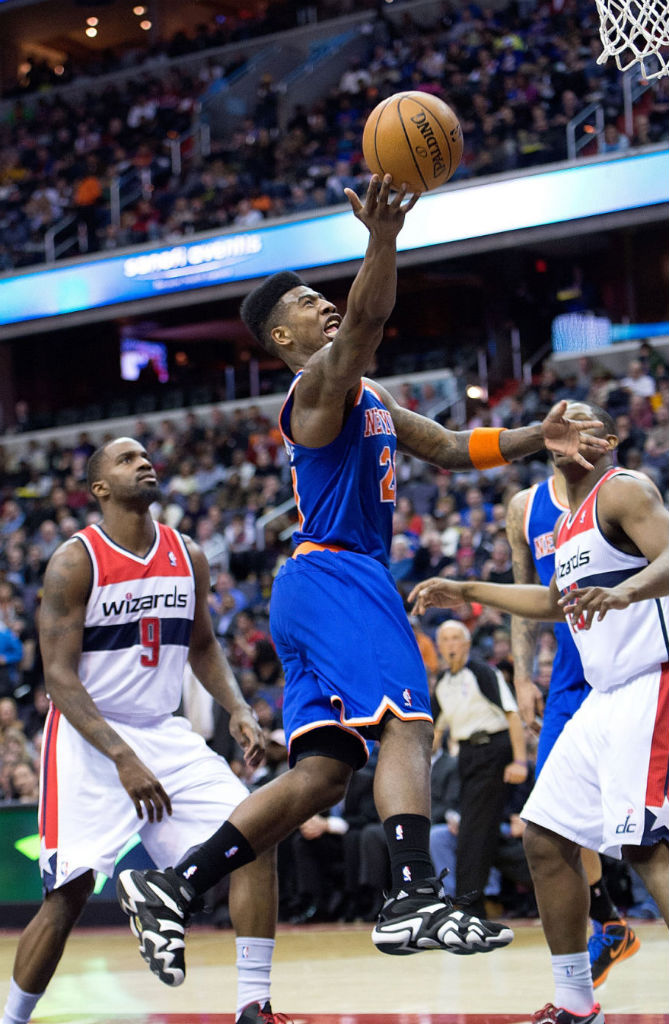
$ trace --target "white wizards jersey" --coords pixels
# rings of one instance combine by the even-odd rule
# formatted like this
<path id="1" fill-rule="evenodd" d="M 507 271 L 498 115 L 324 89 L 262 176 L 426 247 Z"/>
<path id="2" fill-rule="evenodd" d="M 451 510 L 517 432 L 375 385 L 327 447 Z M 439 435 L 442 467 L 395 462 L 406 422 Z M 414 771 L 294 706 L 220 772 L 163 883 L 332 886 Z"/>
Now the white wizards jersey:
<path id="1" fill-rule="evenodd" d="M 669 597 L 632 602 L 627 608 L 609 610 L 601 623 L 595 615 L 589 630 L 583 630 L 581 621 L 567 620 L 582 660 L 586 679 L 595 690 L 607 691 L 669 660 Z M 572 589 L 592 586 L 613 587 L 642 570 L 649 563 L 645 557 L 628 554 L 615 547 L 602 533 L 597 518 L 597 495 L 603 483 L 626 470 L 613 468 L 604 474 L 575 513 L 565 515 L 560 522 L 557 533 L 555 556 L 555 578 L 558 589 L 564 596 Z"/>
<path id="2" fill-rule="evenodd" d="M 155 540 L 146 556 L 140 557 L 113 542 L 98 525 L 90 526 L 73 535 L 85 545 L 92 564 L 92 583 L 86 609 L 79 677 L 101 714 L 108 718 L 130 722 L 154 720 L 172 714 L 180 705 L 184 669 L 188 654 L 195 606 L 195 589 L 193 567 L 183 539 L 175 530 L 157 523 Z"/>

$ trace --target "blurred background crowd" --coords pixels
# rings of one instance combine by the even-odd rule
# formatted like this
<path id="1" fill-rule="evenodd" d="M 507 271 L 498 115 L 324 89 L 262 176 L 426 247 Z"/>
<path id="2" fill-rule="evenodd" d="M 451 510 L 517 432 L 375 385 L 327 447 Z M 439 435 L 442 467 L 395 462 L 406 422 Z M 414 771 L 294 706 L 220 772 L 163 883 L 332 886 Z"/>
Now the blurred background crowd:
<path id="1" fill-rule="evenodd" d="M 266 220 L 343 203 L 345 186 L 363 192 L 368 180 L 360 145 L 365 118 L 380 100 L 400 90 L 417 89 L 438 94 L 456 110 L 468 144 L 455 180 L 528 168 L 568 157 L 568 126 L 585 111 L 600 109 L 604 131 L 579 150 L 579 156 L 620 151 L 669 139 L 669 77 L 640 90 L 630 117 L 616 65 L 598 65 L 599 43 L 597 10 L 589 0 L 570 0 L 558 6 L 528 1 L 491 9 L 445 1 L 430 16 L 391 18 L 382 4 L 355 4 L 356 12 L 369 12 L 356 29 L 364 43 L 355 58 L 345 62 L 334 86 L 312 74 L 306 97 L 291 105 L 285 79 L 268 71 L 256 76 L 255 93 L 233 114 L 213 116 L 221 96 L 245 75 L 253 73 L 252 42 L 292 25 L 343 16 L 354 4 L 267 4 L 263 12 L 221 17 L 145 46 L 68 57 L 54 67 L 36 59 L 24 60 L 19 80 L 7 87 L 0 108 L 0 270 L 30 265 L 59 255 L 109 250 L 154 240 L 177 241 L 204 229 L 251 228 Z"/>

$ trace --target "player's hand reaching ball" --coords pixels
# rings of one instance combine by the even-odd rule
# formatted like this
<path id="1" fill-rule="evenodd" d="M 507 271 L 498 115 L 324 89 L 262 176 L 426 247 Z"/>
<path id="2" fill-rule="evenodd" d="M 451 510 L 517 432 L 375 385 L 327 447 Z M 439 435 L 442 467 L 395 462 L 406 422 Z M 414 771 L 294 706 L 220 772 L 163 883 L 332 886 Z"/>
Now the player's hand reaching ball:
<path id="1" fill-rule="evenodd" d="M 406 200 L 408 192 L 406 184 L 402 184 L 399 190 L 391 196 L 392 177 L 387 173 L 381 181 L 378 175 L 372 175 L 363 204 L 353 189 L 347 188 L 345 192 L 354 214 L 378 240 L 386 239 L 392 243 L 403 226 L 405 215 L 414 207 L 421 193 L 414 193 Z"/>

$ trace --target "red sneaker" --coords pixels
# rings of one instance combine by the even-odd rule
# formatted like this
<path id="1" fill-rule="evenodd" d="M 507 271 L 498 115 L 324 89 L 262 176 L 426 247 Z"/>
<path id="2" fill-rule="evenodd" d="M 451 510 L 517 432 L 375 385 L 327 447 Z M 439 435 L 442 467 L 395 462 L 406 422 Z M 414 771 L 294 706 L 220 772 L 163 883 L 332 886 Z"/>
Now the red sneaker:
<path id="1" fill-rule="evenodd" d="M 583 1016 L 573 1014 L 569 1011 L 563 1008 L 556 1007 L 549 1003 L 542 1009 L 536 1012 L 531 1018 L 532 1024 L 605 1024 L 605 1019 L 599 1004 L 595 1004 L 590 1013 Z"/>
<path id="2" fill-rule="evenodd" d="M 292 1018 L 282 1013 L 274 1013 L 268 1000 L 262 1008 L 259 1003 L 255 1002 L 246 1006 L 238 1018 L 236 1024 L 293 1024 Z"/>

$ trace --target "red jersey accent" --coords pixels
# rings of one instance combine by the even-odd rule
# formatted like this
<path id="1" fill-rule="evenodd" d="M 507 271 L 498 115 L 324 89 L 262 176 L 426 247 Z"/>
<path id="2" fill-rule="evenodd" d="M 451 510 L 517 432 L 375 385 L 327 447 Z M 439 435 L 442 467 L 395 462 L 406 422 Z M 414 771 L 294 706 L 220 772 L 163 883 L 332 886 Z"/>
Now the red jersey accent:
<path id="1" fill-rule="evenodd" d="M 669 662 L 662 664 L 655 722 L 651 746 L 646 797 L 646 805 L 652 807 L 661 807 L 665 798 L 667 778 L 667 767 L 669 763 Z"/>
<path id="2" fill-rule="evenodd" d="M 94 551 L 97 566 L 99 586 L 157 576 L 164 577 L 182 577 L 191 575 L 191 567 L 180 543 L 178 543 L 172 530 L 162 524 L 156 523 L 156 535 L 154 543 L 144 557 L 137 556 L 118 545 L 108 537 L 99 526 L 88 526 L 77 534 L 85 536 Z"/>
<path id="3" fill-rule="evenodd" d="M 557 534 L 557 547 L 567 539 L 597 527 L 595 516 L 595 506 L 597 493 L 603 483 L 619 472 L 617 468 L 611 467 L 596 483 L 574 515 L 568 514 L 562 517 Z"/>
<path id="4" fill-rule="evenodd" d="M 38 827 L 40 836 L 44 841 L 48 849 L 56 849 L 58 845 L 58 797 L 57 758 L 56 754 L 57 746 L 57 736 L 60 717 L 60 711 L 52 705 L 49 711 L 44 732 L 43 743 L 42 789 Z"/>

